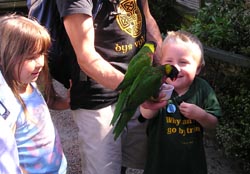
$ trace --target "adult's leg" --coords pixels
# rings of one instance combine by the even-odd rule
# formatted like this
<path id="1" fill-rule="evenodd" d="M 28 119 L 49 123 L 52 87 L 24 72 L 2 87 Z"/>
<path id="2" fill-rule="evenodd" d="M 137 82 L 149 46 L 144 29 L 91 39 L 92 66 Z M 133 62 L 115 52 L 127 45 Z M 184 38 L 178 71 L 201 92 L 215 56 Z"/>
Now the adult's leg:
<path id="1" fill-rule="evenodd" d="M 138 121 L 138 118 L 140 114 L 138 109 L 137 111 L 130 121 L 128 122 L 127 129 L 123 132 L 122 137 L 122 161 L 123 169 L 122 169 L 124 172 L 124 167 L 128 168 L 139 169 L 144 169 L 145 164 L 146 160 L 147 140 L 146 131 L 147 125 L 147 121 L 146 121 L 142 123 Z"/>
<path id="2" fill-rule="evenodd" d="M 116 174 L 120 173 L 121 165 L 121 139 L 119 138 L 114 142 L 114 136 L 112 132 L 112 128 L 110 125 L 111 120 L 113 116 L 114 105 L 97 110 L 93 110 L 79 109 L 73 111 L 73 116 L 74 120 L 78 126 L 79 130 L 79 147 L 81 156 L 82 164 L 82 174 Z"/>

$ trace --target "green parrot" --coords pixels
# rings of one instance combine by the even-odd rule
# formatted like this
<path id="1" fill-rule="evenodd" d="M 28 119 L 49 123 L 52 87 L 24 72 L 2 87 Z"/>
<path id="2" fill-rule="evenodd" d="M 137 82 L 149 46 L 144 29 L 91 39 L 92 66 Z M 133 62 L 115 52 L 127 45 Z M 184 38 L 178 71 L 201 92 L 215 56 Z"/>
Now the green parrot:
<path id="1" fill-rule="evenodd" d="M 157 96 L 159 92 L 159 90 L 162 84 L 165 80 L 167 78 L 171 78 L 169 79 L 173 80 L 177 79 L 178 71 L 175 66 L 167 64 L 155 67 L 150 67 L 144 68 L 141 72 L 137 77 L 133 83 L 128 94 L 128 96 L 126 104 L 125 103 L 126 108 L 123 108 L 123 111 L 128 110 L 132 108 L 136 108 L 146 100 L 153 96 Z"/>
<path id="2" fill-rule="evenodd" d="M 121 112 L 124 107 L 125 102 L 126 104 L 127 96 L 129 95 L 127 95 L 129 91 L 131 86 L 128 86 L 128 87 L 121 91 L 121 93 L 119 95 L 118 100 L 116 104 L 114 114 L 110 124 L 114 126 L 114 125 L 117 120 L 121 115 Z"/>
<path id="3" fill-rule="evenodd" d="M 131 85 L 136 77 L 142 69 L 143 67 L 148 66 L 152 66 L 153 59 L 153 55 L 155 51 L 156 45 L 156 43 L 152 41 L 147 41 L 138 52 L 131 60 L 128 65 L 128 67 L 123 80 L 119 85 L 116 90 L 119 91 L 124 89 L 128 86 Z"/>
<path id="4" fill-rule="evenodd" d="M 152 41 L 147 41 L 138 52 L 131 60 L 129 63 L 128 68 L 126 72 L 123 80 L 119 85 L 116 90 L 121 92 L 119 95 L 118 99 L 114 113 L 113 117 L 110 124 L 113 126 L 119 117 L 121 112 L 121 109 L 123 109 L 124 104 L 126 100 L 127 94 L 134 80 L 139 73 L 143 68 L 144 67 L 152 66 L 153 58 L 153 53 L 155 52 L 156 44 L 156 43 Z"/>
<path id="5" fill-rule="evenodd" d="M 172 80 L 176 79 L 178 74 L 178 70 L 172 65 L 166 64 L 161 66 L 153 67 L 154 66 L 144 67 L 143 69 L 138 75 L 129 89 L 129 91 L 126 91 L 125 102 L 120 110 L 121 110 L 119 119 L 115 125 L 113 132 L 114 134 L 114 139 L 116 140 L 127 124 L 127 123 L 131 118 L 134 114 L 139 105 L 143 103 L 146 100 L 153 96 L 157 96 L 159 92 L 160 87 L 163 83 L 164 79 L 169 78 Z"/>

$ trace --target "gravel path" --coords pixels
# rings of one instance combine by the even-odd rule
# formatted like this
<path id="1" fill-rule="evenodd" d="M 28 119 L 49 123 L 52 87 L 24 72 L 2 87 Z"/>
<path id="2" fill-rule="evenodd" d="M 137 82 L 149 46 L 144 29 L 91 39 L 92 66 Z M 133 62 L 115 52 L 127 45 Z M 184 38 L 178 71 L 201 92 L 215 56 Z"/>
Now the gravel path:
<path id="1" fill-rule="evenodd" d="M 52 118 L 54 123 L 57 128 L 60 135 L 65 154 L 68 162 L 68 174 L 81 174 L 81 161 L 78 150 L 77 137 L 77 128 L 71 116 L 70 110 L 61 111 L 57 111 L 51 110 Z M 208 174 L 242 174 L 239 168 L 235 162 L 225 158 L 222 153 L 212 142 L 213 141 L 208 139 L 205 144 L 206 152 L 207 156 L 208 170 Z M 55 82 L 56 90 L 61 94 L 65 95 L 65 90 L 59 83 Z M 143 172 L 142 170 L 128 169 L 126 173 L 129 174 L 142 174 Z"/>

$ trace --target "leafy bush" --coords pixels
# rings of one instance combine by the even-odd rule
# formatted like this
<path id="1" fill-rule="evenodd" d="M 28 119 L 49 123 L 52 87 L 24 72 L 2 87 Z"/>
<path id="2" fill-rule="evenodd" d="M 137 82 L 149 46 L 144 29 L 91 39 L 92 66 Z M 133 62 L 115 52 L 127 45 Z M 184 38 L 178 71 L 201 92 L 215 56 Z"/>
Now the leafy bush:
<path id="1" fill-rule="evenodd" d="M 213 59 L 209 59 L 209 63 L 206 59 L 206 69 L 203 75 L 215 89 L 223 111 L 223 116 L 220 120 L 220 123 L 216 131 L 216 138 L 227 156 L 232 157 L 240 161 L 243 169 L 246 173 L 250 172 L 250 110 L 250 70 L 246 68 L 244 69 L 240 67 Z M 197 16 L 193 18 L 193 23 L 189 26 L 182 26 L 182 29 L 189 31 L 198 36 L 204 45 L 244 55 L 250 57 L 250 9 L 247 8 L 242 0 L 215 0 L 210 5 L 206 6 L 198 11 Z"/>
<path id="2" fill-rule="evenodd" d="M 169 1 L 163 0 L 148 0 L 149 4 L 151 13 L 154 17 L 158 25 L 161 32 L 161 33 L 165 34 L 167 30 L 176 30 L 180 28 L 180 23 L 181 17 L 178 15 L 173 7 L 174 0 L 167 0 Z"/>
<path id="3" fill-rule="evenodd" d="M 216 130 L 216 139 L 221 148 L 225 154 L 227 156 L 236 160 L 240 162 L 241 167 L 246 173 L 250 172 L 250 130 L 250 69 L 240 67 L 214 59 L 208 58 L 206 61 L 206 65 L 201 75 L 204 78 L 210 83 L 215 90 L 223 111 L 223 116 L 219 120 L 219 124 Z"/>
<path id="4" fill-rule="evenodd" d="M 236 53 L 245 55 L 250 57 L 250 9 L 247 8 L 243 0 L 215 0 L 210 4 L 199 10 L 196 17 L 195 17 L 191 26 L 181 26 L 186 30 L 197 35 L 203 43 L 212 47 L 218 48 Z"/>
<path id="5" fill-rule="evenodd" d="M 250 138 L 249 140 L 250 134 L 250 93 L 249 88 L 250 80 L 243 76 L 241 78 L 239 73 L 238 75 L 230 75 L 232 76 L 227 75 L 224 81 L 220 80 L 217 84 L 224 82 L 218 92 L 218 97 L 220 101 L 222 108 L 224 112 L 224 116 L 220 119 L 220 123 L 217 129 L 217 139 L 219 143 L 223 148 L 226 155 L 233 157 L 242 161 L 242 167 L 246 172 L 250 172 Z M 248 69 L 244 74 L 250 73 Z"/>

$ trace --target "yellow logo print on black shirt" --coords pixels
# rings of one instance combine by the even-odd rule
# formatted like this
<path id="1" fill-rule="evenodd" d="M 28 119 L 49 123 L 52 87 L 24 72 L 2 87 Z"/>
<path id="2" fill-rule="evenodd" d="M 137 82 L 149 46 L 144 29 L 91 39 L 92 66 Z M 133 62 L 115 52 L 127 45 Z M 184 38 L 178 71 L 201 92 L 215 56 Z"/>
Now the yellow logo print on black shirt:
<path id="1" fill-rule="evenodd" d="M 118 8 L 118 12 L 119 14 L 116 18 L 117 22 L 121 29 L 133 37 L 137 37 L 141 34 L 142 22 L 142 16 L 140 10 L 137 5 L 137 0 L 122 0 Z"/>

